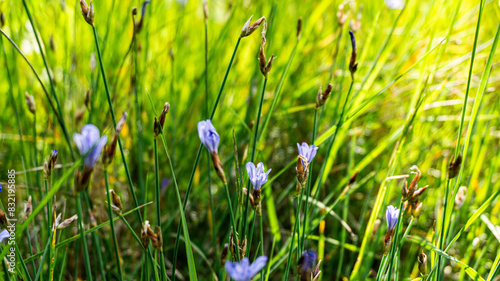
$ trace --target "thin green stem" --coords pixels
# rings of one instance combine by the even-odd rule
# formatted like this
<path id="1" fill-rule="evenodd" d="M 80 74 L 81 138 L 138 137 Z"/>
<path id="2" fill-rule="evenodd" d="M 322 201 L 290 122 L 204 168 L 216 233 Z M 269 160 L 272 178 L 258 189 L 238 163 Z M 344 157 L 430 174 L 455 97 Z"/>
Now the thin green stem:
<path id="1" fill-rule="evenodd" d="M 292 234 L 290 246 L 286 267 L 284 280 L 287 281 L 288 279 L 290 268 L 293 249 L 294 244 L 295 234 L 297 234 L 297 238 L 298 237 L 300 233 L 296 232 L 299 224 L 300 217 L 300 213 L 302 198 L 304 191 L 304 189 L 302 189 L 299 197 L 297 197 L 297 204 L 296 215 L 293 229 Z"/>
<path id="2" fill-rule="evenodd" d="M 154 141 L 154 147 L 155 169 L 155 186 L 156 202 L 157 224 L 160 234 L 161 232 L 161 216 L 160 195 L 159 172 L 158 154 L 157 147 L 157 139 L 155 136 Z M 163 244 L 162 242 L 162 247 L 159 251 L 160 260 L 161 266 L 161 279 L 162 281 L 166 280 L 166 273 L 164 257 L 163 250 Z"/>
<path id="3" fill-rule="evenodd" d="M 134 32 L 134 66 L 134 88 L 135 100 L 136 122 L 137 144 L 137 151 L 138 159 L 142 159 L 142 134 L 141 105 L 139 99 L 139 75 L 138 58 L 137 60 L 138 54 L 138 50 L 137 35 L 134 29 Z M 139 185 L 139 187 L 142 193 L 146 193 L 144 191 L 143 176 L 143 172 L 142 161 L 138 160 L 137 162 Z M 146 202 L 144 199 L 142 203 Z"/>
<path id="4" fill-rule="evenodd" d="M 209 119 L 213 119 L 216 110 L 223 90 L 230 70 L 234 60 L 239 44 L 241 40 L 241 36 L 238 39 L 231 58 L 228 66 L 226 71 L 214 105 Z M 200 144 L 198 151 L 193 168 L 191 174 L 188 186 L 186 192 L 184 200 L 182 204 L 182 211 L 185 211 L 189 198 L 190 192 L 192 188 L 192 185 L 201 153 L 204 145 Z M 176 236 L 176 240 L 174 248 L 174 257 L 172 263 L 174 272 L 175 271 L 176 265 L 177 255 L 179 244 L 181 228 L 181 222 L 179 224 Z M 174 281 L 177 279 L 174 273 L 171 278 Z"/>
<path id="5" fill-rule="evenodd" d="M 107 98 L 108 103 L 110 108 L 110 111 L 114 126 L 116 129 L 116 119 L 111 99 L 108 83 L 106 77 L 101 53 L 98 40 L 97 31 L 95 27 L 93 27 L 93 32 L 97 51 L 101 70 L 103 80 L 105 87 Z M 134 202 L 135 207 L 139 206 L 138 200 L 134 190 L 132 181 L 130 173 L 125 156 L 122 144 L 119 136 L 118 138 L 118 142 L 122 158 L 123 163 L 130 189 Z M 143 221 L 140 210 L 136 210 L 136 214 L 142 226 Z"/>
<path id="6" fill-rule="evenodd" d="M 107 194 L 108 206 L 108 216 L 109 216 L 111 232 L 112 236 L 113 244 L 115 255 L 120 280 L 123 280 L 123 275 L 119 253 L 119 251 L 116 234 L 114 224 L 112 207 L 111 206 L 111 202 L 112 204 L 111 198 L 108 179 L 108 172 L 106 166 L 104 169 L 104 174 L 106 190 Z"/>
<path id="7" fill-rule="evenodd" d="M 213 199 L 211 183 L 211 169 L 210 152 L 206 148 L 207 156 L 207 166 L 208 186 L 211 221 L 210 227 L 212 231 L 212 246 L 214 251 L 215 269 L 216 274 L 218 279 L 220 278 L 220 274 L 218 252 L 217 241 L 216 236 L 215 221 L 215 217 L 213 205 Z M 209 116 L 209 91 L 208 68 L 208 20 L 206 17 L 204 22 L 205 40 L 204 39 L 205 46 L 205 53 L 204 51 L 205 59 L 205 106 L 206 116 Z"/>
<path id="8" fill-rule="evenodd" d="M 254 135 L 252 149 L 251 158 L 250 162 L 254 162 L 255 158 L 255 154 L 259 129 L 260 120 L 261 118 L 261 114 L 264 97 L 267 81 L 267 77 L 265 77 L 261 95 L 260 98 L 260 102 L 258 111 L 257 118 Z M 247 221 L 247 216 L 249 203 L 249 199 L 251 183 L 250 179 L 249 178 L 247 185 L 247 191 L 243 221 L 243 226 L 242 237 L 245 237 Z M 248 246 L 251 247 L 251 245 Z"/>
<path id="9" fill-rule="evenodd" d="M 49 66 L 43 50 L 42 45 L 39 38 L 36 27 L 33 20 L 32 16 L 27 5 L 26 0 L 23 0 L 23 4 L 27 13 L 31 26 L 32 26 L 36 41 L 45 66 L 48 77 L 51 87 L 52 93 L 57 105 L 59 115 L 61 119 L 61 123 L 62 129 L 66 139 L 67 139 L 72 159 L 74 160 L 76 159 L 74 153 L 73 148 L 69 140 L 69 136 L 65 122 L 63 116 L 62 110 L 56 90 Z"/>
<path id="10" fill-rule="evenodd" d="M 481 20 L 484 6 L 484 0 L 481 0 L 479 8 L 478 20 L 477 22 L 474 40 L 473 47 L 471 54 L 471 59 L 468 77 L 465 96 L 464 97 L 464 101 L 463 105 L 460 125 L 458 133 L 457 145 L 455 151 L 455 158 L 457 157 L 459 152 L 463 127 L 466 111 L 466 109 L 470 87 L 471 80 L 477 45 L 480 27 Z"/>
<path id="11" fill-rule="evenodd" d="M 91 281 L 93 276 L 92 274 L 90 261 L 87 242 L 84 233 L 83 221 L 82 202 L 82 196 L 84 196 L 80 193 L 79 195 L 78 193 L 75 199 L 77 207 L 78 219 L 77 218 L 79 231 L 80 232 L 81 242 L 83 247 L 83 251 L 85 267 L 87 278 L 87 279 Z"/>
<path id="12" fill-rule="evenodd" d="M 308 178 L 306 193 L 306 199 L 305 204 L 304 217 L 302 233 L 300 252 L 304 250 L 305 239 L 305 235 L 307 226 L 308 212 L 309 200 L 309 196 L 311 187 L 313 167 L 313 163 L 312 160 L 310 164 L 309 162 L 309 172 L 310 176 Z M 318 111 L 317 109 L 315 110 L 314 119 L 313 132 L 312 139 L 311 143 L 314 144 L 316 136 L 317 128 L 317 119 Z"/>
<path id="13" fill-rule="evenodd" d="M 260 236 L 261 252 L 261 256 L 264 256 L 264 247 L 263 224 L 263 219 L 262 214 L 259 214 L 260 232 Z M 264 269 L 260 275 L 262 281 L 264 280 L 264 275 L 265 267 Z"/>

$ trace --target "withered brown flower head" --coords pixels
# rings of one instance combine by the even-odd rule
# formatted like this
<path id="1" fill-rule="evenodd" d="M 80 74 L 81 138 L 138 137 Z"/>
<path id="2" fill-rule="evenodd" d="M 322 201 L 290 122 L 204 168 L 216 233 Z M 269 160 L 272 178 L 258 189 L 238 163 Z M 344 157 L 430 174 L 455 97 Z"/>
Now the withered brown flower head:
<path id="1" fill-rule="evenodd" d="M 453 155 L 448 166 L 448 178 L 451 179 L 456 177 L 459 173 L 461 166 L 462 160 L 462 156 L 460 152 L 456 158 L 456 160 Z"/>
<path id="2" fill-rule="evenodd" d="M 90 5 L 89 7 L 85 1 L 86 0 L 80 0 L 80 2 L 81 12 L 83 16 L 87 23 L 94 27 L 94 9 L 92 0 L 90 0 Z"/>
<path id="3" fill-rule="evenodd" d="M 263 16 L 256 21 L 254 23 L 250 24 L 253 16 L 251 16 L 247 22 L 244 25 L 241 31 L 240 36 L 242 38 L 251 35 L 262 23 L 266 21 L 266 18 Z"/>

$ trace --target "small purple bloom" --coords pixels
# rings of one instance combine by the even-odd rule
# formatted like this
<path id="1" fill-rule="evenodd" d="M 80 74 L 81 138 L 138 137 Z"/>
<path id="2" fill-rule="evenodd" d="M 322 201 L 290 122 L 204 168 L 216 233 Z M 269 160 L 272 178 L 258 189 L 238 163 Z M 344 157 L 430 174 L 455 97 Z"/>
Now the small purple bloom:
<path id="1" fill-rule="evenodd" d="M 257 168 L 254 163 L 250 162 L 249 161 L 246 165 L 247 172 L 249 176 L 249 178 L 253 185 L 255 190 L 259 190 L 267 181 L 268 174 L 270 173 L 271 169 L 269 169 L 266 173 L 265 170 L 264 165 L 262 162 L 257 164 Z"/>
<path id="2" fill-rule="evenodd" d="M 404 8 L 405 4 L 402 0 L 385 0 L 385 2 L 386 6 L 390 9 L 402 9 Z"/>
<path id="3" fill-rule="evenodd" d="M 147 0 L 142 3 L 141 13 L 141 17 L 143 18 L 145 17 L 147 4 L 151 3 L 149 2 L 151 1 Z"/>
<path id="4" fill-rule="evenodd" d="M 197 127 L 200 140 L 207 148 L 211 154 L 219 152 L 218 151 L 218 147 L 220 140 L 219 134 L 217 132 L 211 122 L 210 119 L 205 120 L 207 121 L 202 121 L 198 122 Z"/>
<path id="5" fill-rule="evenodd" d="M 3 187 L 0 183 L 0 193 L 2 191 Z"/>
<path id="6" fill-rule="evenodd" d="M 398 220 L 400 210 L 395 207 L 391 205 L 389 205 L 388 207 L 387 205 L 386 217 L 387 225 L 389 230 L 393 230 L 396 225 Z"/>
<path id="7" fill-rule="evenodd" d="M 304 142 L 300 145 L 298 142 L 297 144 L 299 155 L 301 155 L 305 157 L 306 158 L 308 163 L 311 163 L 315 156 L 318 149 L 318 147 L 313 144 L 313 145 L 310 146 L 306 143 Z"/>
<path id="8" fill-rule="evenodd" d="M 161 184 L 161 188 L 162 192 L 165 192 L 168 186 L 169 186 L 171 181 L 170 180 L 170 179 L 165 177 L 165 178 L 162 179 Z"/>
<path id="9" fill-rule="evenodd" d="M 6 229 L 5 229 L 1 231 L 0 234 L 0 241 L 2 244 L 4 240 L 10 238 L 10 232 Z"/>
<path id="10" fill-rule="evenodd" d="M 91 124 L 86 124 L 88 125 L 83 126 L 81 134 L 77 133 L 73 134 L 73 138 L 79 150 L 81 155 L 86 155 L 84 162 L 85 167 L 92 170 L 96 163 L 99 158 L 104 147 L 107 141 L 107 135 L 100 136 L 99 129 L 95 126 Z"/>
<path id="11" fill-rule="evenodd" d="M 312 270 L 315 267 L 317 258 L 317 254 L 313 249 L 309 249 L 309 250 L 303 252 L 301 257 L 299 260 L 299 272 L 301 272 L 301 274 L 309 274 Z"/>
<path id="12" fill-rule="evenodd" d="M 233 262 L 227 261 L 225 265 L 226 271 L 230 277 L 236 281 L 248 281 L 252 279 L 256 274 L 262 270 L 267 263 L 268 258 L 265 256 L 261 256 L 256 258 L 254 262 L 250 265 L 248 258 L 244 258 L 239 262 Z"/>

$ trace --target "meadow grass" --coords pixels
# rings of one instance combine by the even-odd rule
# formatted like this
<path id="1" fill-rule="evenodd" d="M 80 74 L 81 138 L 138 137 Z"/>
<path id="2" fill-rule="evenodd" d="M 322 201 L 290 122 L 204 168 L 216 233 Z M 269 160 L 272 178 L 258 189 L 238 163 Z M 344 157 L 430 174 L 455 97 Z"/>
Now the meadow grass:
<path id="1" fill-rule="evenodd" d="M 0 102 L 5 106 L 0 118 L 0 230 L 13 229 L 0 246 L 0 280 L 230 280 L 309 280 L 500 280 L 500 126 L 499 77 L 500 3 L 494 0 L 358 1 L 97 1 L 82 6 L 78 1 L 7 1 L 0 2 Z M 84 153 L 74 134 L 83 133 L 85 124 L 94 124 L 108 139 L 104 148 L 92 140 Z M 249 177 L 247 162 L 264 163 L 265 171 L 273 169 L 260 187 L 258 177 Z M 299 155 L 297 142 L 319 147 L 315 156 Z M 198 122 L 209 119 L 214 127 L 207 140 Z M 234 265 L 247 260 L 254 265 L 235 273 Z M 400 212 L 385 214 L 389 204 Z M 128 112 L 125 122 L 114 114 Z M 348 32 L 352 31 L 358 48 L 353 45 Z M 220 139 L 213 150 L 214 134 Z M 331 83 L 331 93 L 323 91 Z"/>

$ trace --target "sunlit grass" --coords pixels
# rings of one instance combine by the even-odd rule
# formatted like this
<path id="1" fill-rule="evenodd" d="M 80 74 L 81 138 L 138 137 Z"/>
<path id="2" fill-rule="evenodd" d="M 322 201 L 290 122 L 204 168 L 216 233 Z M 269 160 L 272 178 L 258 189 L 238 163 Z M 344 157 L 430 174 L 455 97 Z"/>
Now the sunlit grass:
<path id="1" fill-rule="evenodd" d="M 6 1 L 1 2 L 0 103 L 4 105 L 0 120 L 0 207 L 8 218 L 9 170 L 15 170 L 16 264 L 12 274 L 7 259 L 2 259 L 1 280 L 225 280 L 229 278 L 223 263 L 266 255 L 269 261 L 253 280 L 306 280 L 314 270 L 303 268 L 302 252 L 312 248 L 321 259 L 319 280 L 497 280 L 500 273 L 500 141 L 499 64 L 500 8 L 497 0 L 408 1 L 403 9 L 389 9 L 384 1 L 207 1 L 173 1 L 129 2 L 95 0 L 93 22 L 83 15 L 78 1 Z M 112 162 L 105 168 L 100 158 L 92 171 L 88 188 L 75 190 L 84 161 L 72 137 L 88 122 L 107 135 L 109 148 L 121 112 L 128 112 L 126 124 L 119 134 Z M 261 194 L 262 217 L 253 207 L 253 187 L 246 171 L 246 162 L 262 163 L 272 170 Z M 218 164 L 200 142 L 196 123 L 210 118 L 219 135 Z M 297 144 L 304 142 L 319 146 L 302 189 L 298 183 Z M 429 185 L 421 195 L 411 198 L 402 194 L 404 178 L 409 184 L 415 176 L 413 164 L 422 172 L 416 189 Z M 385 212 L 389 204 L 401 209 L 396 227 L 388 234 Z M 263 33 L 264 21 L 249 35 L 241 30 L 251 15 L 251 24 L 264 15 L 267 31 Z M 155 118 L 160 118 L 164 102 L 171 104 L 163 127 L 155 133 Z M 334 85 L 324 105 L 316 107 L 318 89 Z M 66 227 L 52 228 L 59 213 L 63 220 L 78 214 L 78 220 Z M 263 35 L 266 41 L 262 48 L 267 60 L 274 54 L 271 70 L 258 59 Z M 118 211 L 111 207 L 110 188 L 121 198 L 122 209 Z M 357 45 L 357 57 L 351 63 L 352 47 L 348 31 L 353 30 Z M 58 155 L 53 167 L 43 166 L 55 148 Z M 31 112 L 24 93 L 32 94 L 37 108 Z M 162 235 L 142 231 L 146 219 L 154 231 L 158 228 Z M 1 246 L 1 258 L 10 253 L 10 245 Z M 468 189 L 463 198 L 456 199 L 462 185 Z M 462 165 L 448 167 L 461 154 Z M 29 195 L 32 199 L 32 210 L 24 211 Z M 421 203 L 417 212 L 407 211 Z"/>

